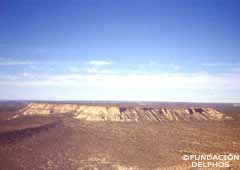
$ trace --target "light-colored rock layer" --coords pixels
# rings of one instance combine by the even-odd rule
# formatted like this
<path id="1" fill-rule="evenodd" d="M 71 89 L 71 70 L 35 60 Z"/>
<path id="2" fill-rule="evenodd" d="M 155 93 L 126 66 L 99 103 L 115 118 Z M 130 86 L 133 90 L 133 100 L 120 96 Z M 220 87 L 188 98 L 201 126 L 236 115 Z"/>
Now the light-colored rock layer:
<path id="1" fill-rule="evenodd" d="M 201 120 L 222 120 L 231 119 L 230 117 L 214 109 L 210 108 L 158 108 L 136 107 L 130 107 L 108 106 L 95 106 L 75 104 L 64 104 L 42 103 L 31 103 L 20 111 L 25 115 L 39 115 L 62 114 L 72 114 L 76 119 L 80 119 L 94 121 L 102 121 L 106 120 L 111 121 L 153 121 L 157 122 L 166 121 L 178 121 Z"/>

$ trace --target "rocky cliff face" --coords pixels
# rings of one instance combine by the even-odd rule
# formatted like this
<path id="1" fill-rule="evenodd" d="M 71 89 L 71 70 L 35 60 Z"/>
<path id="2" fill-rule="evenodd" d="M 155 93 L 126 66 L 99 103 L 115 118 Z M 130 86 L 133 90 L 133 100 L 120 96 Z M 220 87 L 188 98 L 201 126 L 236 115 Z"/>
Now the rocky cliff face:
<path id="1" fill-rule="evenodd" d="M 219 121 L 224 120 L 231 119 L 230 117 L 214 109 L 210 108 L 157 108 L 135 107 L 131 107 L 109 106 L 96 106 L 73 104 L 63 104 L 41 103 L 31 103 L 21 110 L 23 115 L 39 115 L 62 114 L 71 114 L 74 118 L 79 119 L 93 121 L 136 121 L 151 121 L 155 122 L 168 121 L 180 121 L 201 120 L 215 120 Z"/>

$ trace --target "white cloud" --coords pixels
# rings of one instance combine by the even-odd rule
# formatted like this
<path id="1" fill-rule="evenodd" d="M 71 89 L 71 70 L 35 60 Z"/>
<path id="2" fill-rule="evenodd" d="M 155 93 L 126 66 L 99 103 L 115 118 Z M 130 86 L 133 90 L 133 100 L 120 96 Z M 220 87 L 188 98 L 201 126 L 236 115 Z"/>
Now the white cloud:
<path id="1" fill-rule="evenodd" d="M 23 65 L 29 65 L 34 64 L 32 62 L 24 61 L 9 61 L 7 62 L 0 62 L 0 66 L 10 66 Z"/>
<path id="2" fill-rule="evenodd" d="M 8 81 L 6 82 L 11 81 L 15 81 L 20 79 L 20 77 L 19 76 L 11 75 L 0 75 L 0 85 L 2 81 Z"/>
<path id="3" fill-rule="evenodd" d="M 143 90 L 156 89 L 156 92 L 161 89 L 162 90 L 166 89 L 169 90 L 173 89 L 196 90 L 206 90 L 210 89 L 215 90 L 240 90 L 240 75 L 238 71 L 230 72 L 226 74 L 211 74 L 206 72 L 190 73 L 179 73 L 180 65 L 169 64 L 168 67 L 174 69 L 176 72 L 163 73 L 151 72 L 142 72 L 138 70 L 131 70 L 123 69 L 119 70 L 115 68 L 114 70 L 104 66 L 112 64 L 112 63 L 108 61 L 98 60 L 93 60 L 88 62 L 87 61 L 87 65 L 79 66 L 80 67 L 70 66 L 69 69 L 71 73 L 56 75 L 45 75 L 30 73 L 29 72 L 19 73 L 20 76 L 10 76 L 0 77 L 0 84 L 8 85 L 6 84 L 24 87 L 37 86 L 51 86 L 55 87 L 59 86 L 70 87 L 89 87 L 98 88 L 125 89 L 130 89 L 128 88 Z M 123 70 L 127 70 L 126 72 Z"/>
<path id="4" fill-rule="evenodd" d="M 34 76 L 32 75 L 34 74 L 25 72 L 23 73 L 22 74 L 23 77 L 27 77 L 30 78 Z"/>
<path id="5" fill-rule="evenodd" d="M 5 58 L 0 58 L 0 66 L 10 66 L 25 65 L 30 65 L 34 64 L 34 62 L 25 60 L 16 60 Z"/>
<path id="6" fill-rule="evenodd" d="M 84 70 L 88 73 L 93 74 L 108 74 L 113 73 L 113 71 L 109 69 L 100 69 L 96 68 L 92 67 L 94 68 L 87 68 Z"/>
<path id="7" fill-rule="evenodd" d="M 77 73 L 94 74 L 102 74 L 113 73 L 113 72 L 108 66 L 112 64 L 112 62 L 103 60 L 91 60 L 86 62 L 84 63 L 86 64 L 80 65 L 74 65 L 70 66 L 68 70 L 73 73 Z"/>
<path id="8" fill-rule="evenodd" d="M 200 64 L 203 66 L 210 67 L 240 67 L 240 63 L 238 62 L 230 62 L 232 63 L 226 62 L 211 62 L 213 63 L 210 62 L 208 63 L 204 63 Z"/>
<path id="9" fill-rule="evenodd" d="M 70 66 L 69 69 L 70 72 L 78 72 L 82 70 L 80 67 L 72 66 Z"/>
<path id="10" fill-rule="evenodd" d="M 181 66 L 176 64 L 171 64 L 169 65 L 170 69 L 173 69 L 171 70 L 176 71 L 180 70 Z"/>
<path id="11" fill-rule="evenodd" d="M 116 89 L 129 89 L 129 88 L 146 90 L 149 89 L 165 89 L 172 90 L 170 89 L 199 90 L 206 90 L 210 89 L 215 90 L 240 90 L 240 79 L 239 75 L 232 74 L 227 76 L 223 75 L 212 75 L 204 73 L 186 74 L 173 73 L 171 74 L 147 75 L 125 75 L 103 74 L 69 74 L 43 77 L 36 80 L 24 80 L 13 82 L 9 82 L 18 86 L 56 86 L 79 87 L 85 86 L 90 87 L 100 87 Z M 3 83 L 2 80 L 0 83 Z"/>
<path id="12" fill-rule="evenodd" d="M 153 66 L 157 64 L 154 60 L 149 60 L 148 64 L 150 65 L 148 66 Z"/>
<path id="13" fill-rule="evenodd" d="M 84 74 L 82 73 L 89 74 L 109 74 L 114 72 L 112 70 L 108 68 L 96 67 L 91 66 L 81 67 L 70 66 L 69 69 L 70 72 L 73 73 L 79 73 Z"/>
<path id="14" fill-rule="evenodd" d="M 93 66 L 102 66 L 111 65 L 112 63 L 113 62 L 102 60 L 90 60 L 92 61 L 88 61 L 88 65 L 89 64 Z"/>

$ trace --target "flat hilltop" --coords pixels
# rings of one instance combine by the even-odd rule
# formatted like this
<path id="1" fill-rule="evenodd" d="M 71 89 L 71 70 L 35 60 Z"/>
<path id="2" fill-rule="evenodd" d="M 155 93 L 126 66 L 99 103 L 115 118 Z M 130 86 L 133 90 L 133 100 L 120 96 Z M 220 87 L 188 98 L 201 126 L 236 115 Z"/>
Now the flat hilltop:
<path id="1" fill-rule="evenodd" d="M 161 107 L 153 106 L 155 107 L 145 106 L 127 106 L 119 105 L 121 106 L 113 105 L 115 106 L 107 105 L 108 106 L 100 105 L 92 105 L 74 104 L 52 103 L 31 103 L 19 111 L 20 113 L 14 116 L 17 117 L 23 115 L 50 115 L 65 114 L 72 115 L 74 118 L 83 120 L 94 121 L 125 121 L 123 122 L 130 121 L 154 121 L 158 122 L 165 121 L 178 121 L 209 120 L 220 121 L 233 119 L 227 115 L 212 108 L 204 107 L 181 107 L 171 108 Z"/>
<path id="2" fill-rule="evenodd" d="M 240 114 L 240 109 L 235 107 L 231 104 L 215 105 L 174 104 L 169 107 L 170 103 L 164 104 L 136 104 L 131 103 L 111 104 L 78 103 L 46 102 L 34 102 L 14 103 L 8 102 L 0 105 L 0 169 L 23 170 L 35 169 L 36 170 L 150 170 L 191 170 L 191 162 L 181 160 L 182 155 L 191 154 L 217 154 L 240 153 L 240 131 L 238 115 Z M 231 168 L 236 170 L 240 169 L 240 163 L 235 161 L 231 163 Z"/>

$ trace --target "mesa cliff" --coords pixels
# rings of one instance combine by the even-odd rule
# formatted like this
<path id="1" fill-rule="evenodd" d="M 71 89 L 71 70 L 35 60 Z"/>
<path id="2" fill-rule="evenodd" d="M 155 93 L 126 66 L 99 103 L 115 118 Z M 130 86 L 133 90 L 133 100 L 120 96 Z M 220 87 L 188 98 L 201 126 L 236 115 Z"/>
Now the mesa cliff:
<path id="1" fill-rule="evenodd" d="M 110 106 L 97 106 L 91 105 L 73 104 L 39 103 L 31 103 L 19 111 L 24 115 L 42 115 L 65 114 L 71 114 L 74 118 L 83 120 L 96 121 L 136 121 L 134 122 L 143 121 L 161 122 L 164 121 L 180 121 L 203 120 L 213 120 L 218 121 L 232 119 L 227 115 L 212 108 L 195 107 L 187 108 L 164 108 L 156 107 L 158 108 L 140 107 L 132 107 Z"/>

